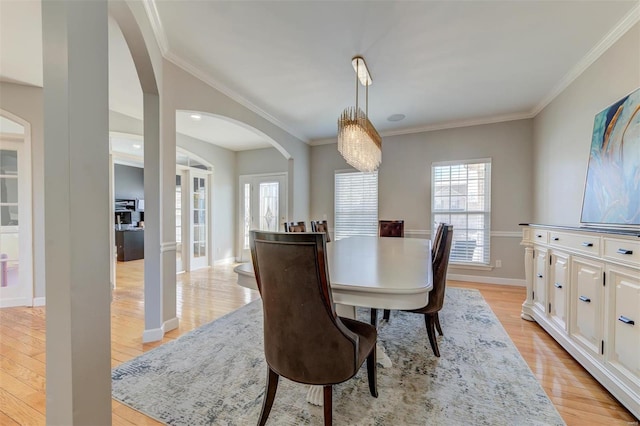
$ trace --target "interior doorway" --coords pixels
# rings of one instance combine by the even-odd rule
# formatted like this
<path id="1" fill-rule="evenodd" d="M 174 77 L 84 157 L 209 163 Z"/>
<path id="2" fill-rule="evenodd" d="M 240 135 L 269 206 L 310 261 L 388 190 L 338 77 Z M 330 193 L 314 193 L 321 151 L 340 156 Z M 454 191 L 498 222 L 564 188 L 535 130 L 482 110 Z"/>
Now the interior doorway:
<path id="1" fill-rule="evenodd" d="M 240 226 L 239 241 L 240 253 L 239 258 L 242 263 L 250 260 L 249 243 L 249 231 L 255 229 L 267 231 L 281 231 L 287 216 L 287 174 L 282 172 L 277 174 L 246 175 L 240 176 L 240 193 L 239 198 L 240 202 L 239 209 L 240 215 L 239 222 Z"/>

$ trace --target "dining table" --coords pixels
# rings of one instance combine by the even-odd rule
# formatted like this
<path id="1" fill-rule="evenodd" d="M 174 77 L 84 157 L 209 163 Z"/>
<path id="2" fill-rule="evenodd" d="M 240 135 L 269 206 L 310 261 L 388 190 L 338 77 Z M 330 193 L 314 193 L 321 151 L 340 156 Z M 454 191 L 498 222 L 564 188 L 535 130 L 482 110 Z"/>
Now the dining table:
<path id="1" fill-rule="evenodd" d="M 337 314 L 344 317 L 356 318 L 356 307 L 396 310 L 408 310 L 422 308 L 428 304 L 429 294 L 433 287 L 431 248 L 431 239 L 364 236 L 352 236 L 327 243 L 326 252 L 330 284 Z M 252 263 L 239 264 L 234 270 L 237 274 L 237 283 L 242 287 L 258 290 Z M 316 405 L 322 405 L 322 386 L 311 386 L 307 396 L 307 401 Z M 391 367 L 391 360 L 379 343 L 376 354 L 379 363 L 384 367 Z"/>

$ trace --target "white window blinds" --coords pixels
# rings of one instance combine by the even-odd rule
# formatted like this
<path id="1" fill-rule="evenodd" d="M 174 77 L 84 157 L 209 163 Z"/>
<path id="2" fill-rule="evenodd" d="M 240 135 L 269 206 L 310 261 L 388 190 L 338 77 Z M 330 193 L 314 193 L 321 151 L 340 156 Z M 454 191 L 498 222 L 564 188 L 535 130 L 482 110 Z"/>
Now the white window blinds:
<path id="1" fill-rule="evenodd" d="M 378 223 L 378 173 L 346 172 L 335 172 L 335 225 L 334 229 L 336 240 L 350 236 L 359 235 L 377 236 Z"/>
<path id="2" fill-rule="evenodd" d="M 488 265 L 490 261 L 491 185 L 491 159 L 487 159 L 432 163 L 432 219 L 433 223 L 445 222 L 453 225 L 453 241 L 450 258 L 451 263 L 467 263 Z"/>

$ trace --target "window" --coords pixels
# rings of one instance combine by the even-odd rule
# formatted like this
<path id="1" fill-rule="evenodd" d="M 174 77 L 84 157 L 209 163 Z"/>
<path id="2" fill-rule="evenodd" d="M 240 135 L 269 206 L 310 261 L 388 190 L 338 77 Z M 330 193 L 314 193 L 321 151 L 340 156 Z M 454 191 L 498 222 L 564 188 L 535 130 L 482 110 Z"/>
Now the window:
<path id="1" fill-rule="evenodd" d="M 491 218 L 490 211 L 491 163 L 490 159 L 432 163 L 432 219 L 433 223 L 445 222 L 453 225 L 453 241 L 450 258 L 451 263 L 474 263 L 488 265 L 490 261 L 490 228 Z"/>
<path id="2" fill-rule="evenodd" d="M 378 225 L 378 172 L 365 173 L 359 172 L 336 172 L 335 177 L 335 240 L 356 235 L 363 235 L 376 236 Z"/>

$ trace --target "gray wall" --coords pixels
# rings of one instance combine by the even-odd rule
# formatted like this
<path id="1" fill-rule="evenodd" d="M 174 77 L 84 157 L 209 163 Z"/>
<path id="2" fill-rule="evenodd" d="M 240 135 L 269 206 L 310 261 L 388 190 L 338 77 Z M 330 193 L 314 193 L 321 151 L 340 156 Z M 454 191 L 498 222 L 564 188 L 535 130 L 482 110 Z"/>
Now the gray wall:
<path id="1" fill-rule="evenodd" d="M 115 199 L 144 199 L 144 179 L 143 175 L 144 169 L 120 164 L 114 164 L 114 195 Z"/>
<path id="2" fill-rule="evenodd" d="M 244 175 L 288 172 L 288 160 L 275 148 L 260 149 L 243 151 L 237 153 L 237 165 L 238 175 Z"/>
<path id="3" fill-rule="evenodd" d="M 288 201 L 289 217 L 308 217 L 309 211 L 309 187 L 310 147 L 301 140 L 208 85 L 169 61 L 164 61 L 163 74 L 164 79 L 163 96 L 163 120 L 162 124 L 163 134 L 168 135 L 175 134 L 175 110 L 189 110 L 222 116 L 249 126 L 256 132 L 268 139 L 276 147 L 290 158 L 288 165 L 289 179 L 288 188 L 289 194 Z"/>
<path id="4" fill-rule="evenodd" d="M 538 223 L 575 226 L 580 224 L 582 201 L 588 163 L 592 132 L 595 114 L 640 86 L 640 24 L 637 24 L 619 40 L 539 114 L 534 118 L 534 175 L 534 221 Z"/>
<path id="5" fill-rule="evenodd" d="M 519 223 L 529 221 L 533 207 L 531 192 L 533 184 L 532 143 L 532 119 L 390 137 L 384 138 L 382 164 L 379 170 L 379 218 L 405 219 L 405 233 L 409 236 L 429 238 L 431 229 L 431 166 L 433 162 L 482 158 L 492 158 L 492 235 L 491 264 L 497 259 L 502 260 L 502 268 L 486 271 L 458 269 L 451 271 L 456 274 L 494 277 L 519 280 L 524 279 L 523 260 L 523 251 L 519 245 Z M 334 171 L 350 169 L 338 152 L 335 144 L 311 147 L 311 179 L 313 186 L 310 211 L 312 218 L 321 218 L 326 215 L 332 229 L 334 221 Z"/>
<path id="6" fill-rule="evenodd" d="M 32 185 L 33 255 L 34 269 L 33 273 L 34 281 L 34 298 L 45 298 L 44 253 L 44 133 L 43 110 L 43 88 L 0 82 L 0 107 L 30 123 L 31 127 Z"/>
<path id="7" fill-rule="evenodd" d="M 234 257 L 234 253 L 236 223 L 235 214 L 237 203 L 237 192 L 236 153 L 209 143 L 178 133 L 176 137 L 176 145 L 194 154 L 211 164 L 213 168 L 212 189 L 212 250 L 214 261 Z"/>

